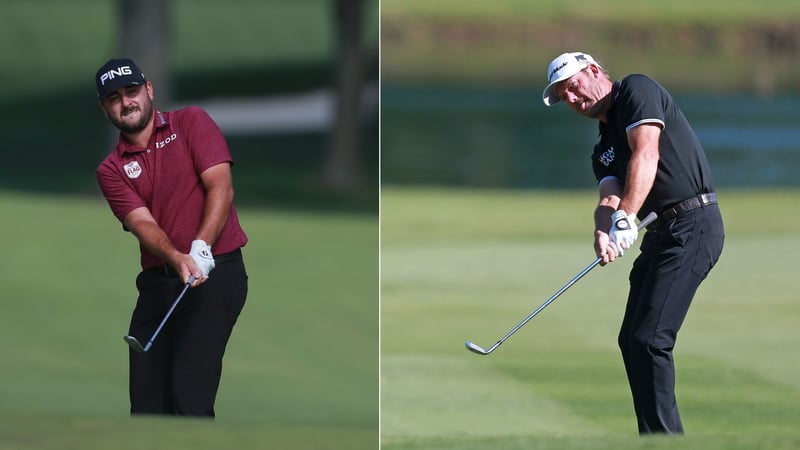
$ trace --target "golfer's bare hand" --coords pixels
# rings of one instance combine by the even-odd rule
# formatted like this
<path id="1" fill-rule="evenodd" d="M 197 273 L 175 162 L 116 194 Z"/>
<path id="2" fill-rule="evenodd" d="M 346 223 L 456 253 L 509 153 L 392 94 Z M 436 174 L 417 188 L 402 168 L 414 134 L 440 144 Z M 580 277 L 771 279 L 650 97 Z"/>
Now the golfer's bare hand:
<path id="1" fill-rule="evenodd" d="M 195 265 L 192 267 L 187 269 L 185 276 L 182 271 L 181 277 L 185 285 L 189 280 L 190 276 L 194 278 L 191 287 L 196 287 L 202 284 L 207 281 L 208 277 L 202 277 L 202 271 Z"/>
<path id="2" fill-rule="evenodd" d="M 202 271 L 195 263 L 193 258 L 188 254 L 179 254 L 171 264 L 180 275 L 180 277 L 183 283 L 187 283 L 192 275 L 195 278 L 192 284 L 192 288 L 198 286 L 206 281 L 208 277 L 203 277 Z"/>
<path id="3" fill-rule="evenodd" d="M 619 256 L 617 247 L 615 244 L 610 242 L 609 236 L 607 233 L 600 231 L 596 231 L 594 247 L 595 248 L 596 256 L 601 259 L 600 264 L 602 266 L 614 261 Z"/>

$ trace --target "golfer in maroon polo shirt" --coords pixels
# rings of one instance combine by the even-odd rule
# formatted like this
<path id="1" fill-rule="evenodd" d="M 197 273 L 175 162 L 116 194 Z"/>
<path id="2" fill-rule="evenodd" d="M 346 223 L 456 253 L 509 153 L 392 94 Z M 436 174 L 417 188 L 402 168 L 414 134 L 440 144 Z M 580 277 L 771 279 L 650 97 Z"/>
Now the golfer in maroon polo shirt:
<path id="1" fill-rule="evenodd" d="M 247 276 L 240 249 L 248 240 L 240 225 L 234 205 L 231 169 L 232 159 L 223 135 L 208 114 L 196 106 L 169 112 L 154 110 L 154 88 L 133 61 L 126 59 L 111 59 L 96 72 L 96 86 L 101 109 L 112 124 L 120 130 L 119 142 L 96 170 L 99 185 L 115 216 L 139 240 L 142 270 L 136 280 L 139 296 L 131 318 L 129 334 L 143 343 L 153 334 L 191 275 L 196 279 L 159 334 L 158 339 L 145 354 L 130 350 L 130 392 L 131 414 L 163 414 L 213 417 L 215 399 L 221 375 L 223 353 L 247 296 Z"/>

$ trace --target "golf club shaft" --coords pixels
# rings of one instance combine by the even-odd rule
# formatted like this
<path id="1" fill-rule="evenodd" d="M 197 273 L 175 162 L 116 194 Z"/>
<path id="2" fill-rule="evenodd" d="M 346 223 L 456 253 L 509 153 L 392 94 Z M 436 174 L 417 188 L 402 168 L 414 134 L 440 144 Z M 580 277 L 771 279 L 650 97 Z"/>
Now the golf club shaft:
<path id="1" fill-rule="evenodd" d="M 602 258 L 598 257 L 541 305 L 512 329 L 504 336 L 488 349 L 481 351 L 480 347 L 476 346 L 470 342 L 467 343 L 467 348 L 474 352 L 481 354 L 489 354 L 528 322 L 552 302 L 601 262 Z M 639 232 L 658 218 L 655 212 L 651 212 L 638 225 Z"/>
<path id="2" fill-rule="evenodd" d="M 523 320 L 492 346 L 495 348 L 501 344 L 545 308 L 552 302 L 590 271 L 600 263 L 602 259 L 601 258 L 597 258 L 566 284 Z"/>
<path id="3" fill-rule="evenodd" d="M 172 313 L 187 291 L 191 286 L 195 279 L 195 276 L 190 276 L 187 282 L 184 286 L 182 291 L 173 303 L 160 324 L 150 339 L 144 347 L 144 352 L 148 351 L 152 344 Z"/>

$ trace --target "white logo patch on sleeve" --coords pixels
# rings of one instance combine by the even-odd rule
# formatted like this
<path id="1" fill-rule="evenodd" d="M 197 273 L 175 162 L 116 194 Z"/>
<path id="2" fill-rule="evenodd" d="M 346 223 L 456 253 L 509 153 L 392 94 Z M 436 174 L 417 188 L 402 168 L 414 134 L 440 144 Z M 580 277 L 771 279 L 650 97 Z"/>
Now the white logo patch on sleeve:
<path id="1" fill-rule="evenodd" d="M 142 174 L 142 170 L 138 162 L 139 161 L 133 161 L 123 166 L 125 172 L 128 177 L 132 179 L 138 178 Z"/>

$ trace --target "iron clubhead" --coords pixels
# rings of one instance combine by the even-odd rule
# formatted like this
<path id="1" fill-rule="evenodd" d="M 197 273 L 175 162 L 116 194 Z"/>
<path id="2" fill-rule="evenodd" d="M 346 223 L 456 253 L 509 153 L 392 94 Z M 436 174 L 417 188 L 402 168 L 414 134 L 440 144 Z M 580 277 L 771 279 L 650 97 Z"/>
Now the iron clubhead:
<path id="1" fill-rule="evenodd" d="M 467 349 L 477 354 L 483 355 L 487 355 L 489 354 L 491 350 L 488 351 L 470 341 L 467 341 L 465 345 Z"/>
<path id="2" fill-rule="evenodd" d="M 130 346 L 130 348 L 136 351 L 141 353 L 146 351 L 135 337 L 127 335 L 123 337 L 124 341 Z"/>

